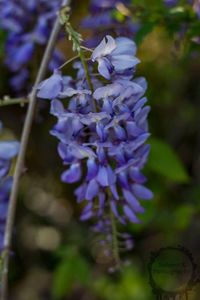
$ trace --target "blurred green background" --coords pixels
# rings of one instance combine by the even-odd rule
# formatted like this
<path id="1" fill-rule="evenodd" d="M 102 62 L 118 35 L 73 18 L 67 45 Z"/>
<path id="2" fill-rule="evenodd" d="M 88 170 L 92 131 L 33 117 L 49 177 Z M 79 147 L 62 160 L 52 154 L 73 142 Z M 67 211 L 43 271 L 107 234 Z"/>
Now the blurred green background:
<path id="1" fill-rule="evenodd" d="M 125 230 L 133 235 L 136 247 L 130 252 L 121 254 L 126 266 L 119 274 L 108 274 L 107 269 L 109 260 L 97 243 L 97 237 L 91 233 L 90 224 L 79 222 L 80 206 L 76 204 L 73 194 L 74 187 L 60 183 L 60 175 L 63 169 L 62 163 L 57 154 L 57 140 L 48 134 L 55 121 L 49 114 L 49 103 L 39 103 L 32 130 L 26 161 L 26 168 L 21 184 L 13 242 L 13 251 L 11 262 L 10 282 L 12 299 L 19 300 L 37 300 L 41 299 L 64 300 L 149 300 L 157 299 L 150 286 L 147 268 L 151 252 L 163 247 L 182 244 L 191 251 L 196 262 L 199 263 L 200 197 L 200 46 L 192 41 L 192 37 L 200 34 L 200 23 L 185 5 L 181 3 L 178 10 L 170 10 L 164 7 L 160 0 L 134 0 L 133 20 L 137 19 L 143 24 L 136 37 L 138 45 L 138 56 L 141 61 L 137 73 L 148 78 L 148 97 L 151 110 L 149 121 L 152 148 L 149 161 L 144 171 L 149 180 L 147 185 L 154 191 L 154 201 L 142 203 L 146 208 L 146 213 L 141 216 L 142 225 L 130 224 Z M 0 108 L 0 118 L 6 127 L 3 138 L 14 136 L 19 140 L 27 107 L 12 106 Z M 5 35 L 1 32 L 1 78 L 0 85 L 1 95 L 13 95 L 8 86 L 9 73 L 3 65 Z M 78 29 L 80 21 L 88 12 L 88 1 L 72 1 L 72 22 Z M 68 59 L 72 56 L 69 43 L 66 39 L 59 45 Z M 189 295 L 189 299 L 197 300 L 200 290 L 198 284 Z M 179 34 L 183 24 L 188 28 L 186 34 Z M 81 31 L 86 39 L 91 32 Z M 72 72 L 68 66 L 65 72 Z"/>

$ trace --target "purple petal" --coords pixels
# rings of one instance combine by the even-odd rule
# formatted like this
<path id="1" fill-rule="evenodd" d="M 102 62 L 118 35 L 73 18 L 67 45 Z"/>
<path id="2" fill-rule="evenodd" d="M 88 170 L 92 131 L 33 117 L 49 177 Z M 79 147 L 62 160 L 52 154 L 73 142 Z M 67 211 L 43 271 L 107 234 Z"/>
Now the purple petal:
<path id="1" fill-rule="evenodd" d="M 60 157 L 66 162 L 72 162 L 74 158 L 74 156 L 70 153 L 69 148 L 66 144 L 62 143 L 59 143 L 58 148 L 58 152 Z"/>
<path id="2" fill-rule="evenodd" d="M 96 197 L 99 191 L 99 186 L 96 180 L 94 179 L 92 180 L 88 183 L 88 184 L 86 192 L 85 199 L 90 201 L 91 200 L 95 197 Z"/>
<path id="3" fill-rule="evenodd" d="M 112 55 L 119 55 L 123 54 L 132 55 L 132 56 L 136 54 L 136 45 L 133 41 L 128 38 L 124 37 L 119 37 L 115 39 L 116 47 L 112 53 Z"/>
<path id="4" fill-rule="evenodd" d="M 98 70 L 101 75 L 105 78 L 109 80 L 111 76 L 110 75 L 112 72 L 112 66 L 109 61 L 105 58 L 99 58 L 98 61 Z"/>
<path id="5" fill-rule="evenodd" d="M 86 180 L 88 180 L 88 181 L 94 178 L 95 177 L 96 177 L 98 171 L 98 167 L 94 159 L 92 158 L 91 158 L 87 160 L 87 175 Z"/>
<path id="6" fill-rule="evenodd" d="M 65 112 L 64 107 L 61 101 L 57 100 L 52 100 L 51 103 L 50 113 L 55 116 L 59 117 L 61 115 Z"/>
<path id="7" fill-rule="evenodd" d="M 125 128 L 120 127 L 122 126 L 117 125 L 113 127 L 115 128 L 114 129 L 116 136 L 119 140 L 125 140 L 126 138 L 126 133 L 124 129 Z"/>
<path id="8" fill-rule="evenodd" d="M 136 125 L 136 123 L 131 121 L 131 122 L 129 121 L 128 123 L 127 121 L 126 127 L 128 134 L 131 138 L 132 135 L 132 137 L 136 137 L 145 132 L 143 131 L 145 130 L 143 130 Z"/>
<path id="9" fill-rule="evenodd" d="M 56 71 L 55 71 L 53 75 L 47 79 L 40 83 L 39 87 L 38 85 L 38 90 L 39 90 L 37 94 L 38 97 L 44 99 L 52 99 L 56 98 L 61 91 L 62 89 L 62 78 L 61 74 Z"/>
<path id="10" fill-rule="evenodd" d="M 6 175 L 7 175 L 8 172 L 10 168 L 10 161 L 8 160 L 1 160 L 0 158 L 0 179 L 4 177 Z"/>
<path id="11" fill-rule="evenodd" d="M 151 191 L 147 188 L 142 185 L 138 184 L 133 184 L 132 187 L 132 189 L 136 197 L 147 200 L 149 200 L 153 198 L 153 194 L 152 191 Z"/>
<path id="12" fill-rule="evenodd" d="M 102 166 L 98 168 L 100 169 L 99 170 L 97 176 L 97 181 L 98 181 L 100 185 L 104 187 L 109 186 L 109 182 L 108 177 L 107 168 L 103 166 Z"/>
<path id="13" fill-rule="evenodd" d="M 116 181 L 116 176 L 111 167 L 110 166 L 104 167 L 106 166 L 102 166 L 98 168 L 100 169 L 99 170 L 97 176 L 97 180 L 102 187 L 110 186 L 111 185 L 115 183 Z"/>
<path id="14" fill-rule="evenodd" d="M 144 211 L 143 207 L 141 206 L 139 202 L 133 195 L 129 190 L 124 189 L 122 190 L 123 194 L 123 195 L 125 199 L 130 206 L 135 212 L 139 213 L 143 213 Z"/>
<path id="15" fill-rule="evenodd" d="M 141 183 L 139 184 L 146 182 L 147 178 L 141 173 L 139 169 L 135 167 L 131 167 L 129 170 L 129 175 L 131 179 L 137 183 Z"/>
<path id="16" fill-rule="evenodd" d="M 100 57 L 101 57 L 105 56 L 109 54 L 116 48 L 116 44 L 114 39 L 111 36 L 107 35 L 95 49 L 93 52 L 91 57 L 93 61 L 94 61 Z"/>
<path id="17" fill-rule="evenodd" d="M 81 215 L 80 220 L 83 221 L 87 220 L 93 216 L 92 207 L 93 209 L 93 202 L 92 204 L 91 202 L 87 204 L 84 208 Z"/>
<path id="18" fill-rule="evenodd" d="M 9 160 L 16 156 L 18 154 L 20 146 L 20 143 L 16 141 L 8 141 L 4 142 L 0 142 L 0 158 L 4 160 Z"/>
<path id="19" fill-rule="evenodd" d="M 96 100 L 98 100 L 106 98 L 111 96 L 115 97 L 119 95 L 122 90 L 122 88 L 121 84 L 117 83 L 114 83 L 107 85 L 96 89 L 93 95 Z"/>
<path id="20" fill-rule="evenodd" d="M 82 214 L 80 218 L 81 221 L 85 221 L 91 218 L 93 215 L 92 211 L 87 211 L 83 213 Z"/>
<path id="21" fill-rule="evenodd" d="M 110 186 L 110 189 L 114 198 L 117 200 L 119 200 L 119 195 L 117 191 L 116 184 L 114 184 Z"/>
<path id="22" fill-rule="evenodd" d="M 140 221 L 128 205 L 124 205 L 123 208 L 123 210 L 125 214 L 130 221 L 134 223 L 141 223 Z"/>
<path id="23" fill-rule="evenodd" d="M 140 61 L 139 59 L 133 56 L 129 55 L 116 55 L 112 57 L 111 62 L 114 67 L 115 71 L 120 72 L 130 68 L 132 68 L 137 65 Z"/>
<path id="24" fill-rule="evenodd" d="M 128 181 L 127 174 L 126 172 L 122 172 L 118 174 L 117 174 L 119 182 L 121 187 L 128 189 L 129 189 L 129 185 Z"/>
<path id="25" fill-rule="evenodd" d="M 75 194 L 77 198 L 77 202 L 79 203 L 83 201 L 84 199 L 85 201 L 85 196 L 87 188 L 87 185 L 84 183 L 75 190 Z"/>
<path id="26" fill-rule="evenodd" d="M 64 172 L 63 173 L 61 176 L 61 180 L 64 182 L 68 183 L 72 183 L 76 182 L 80 180 L 82 174 L 80 164 L 78 163 L 74 163 L 76 164 L 72 164 L 68 170 Z"/>

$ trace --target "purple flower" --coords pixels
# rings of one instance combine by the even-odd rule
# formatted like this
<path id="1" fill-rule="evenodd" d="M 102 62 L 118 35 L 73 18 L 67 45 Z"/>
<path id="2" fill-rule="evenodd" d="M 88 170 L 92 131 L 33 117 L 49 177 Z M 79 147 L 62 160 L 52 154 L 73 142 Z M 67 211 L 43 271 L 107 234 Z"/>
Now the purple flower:
<path id="1" fill-rule="evenodd" d="M 112 73 L 121 73 L 136 66 L 140 61 L 134 56 L 136 52 L 136 46 L 134 42 L 127 38 L 121 37 L 114 39 L 110 36 L 106 36 L 99 45 L 94 50 L 91 58 L 93 62 L 98 61 L 98 70 L 101 75 L 107 79 L 110 79 Z"/>
<path id="2" fill-rule="evenodd" d="M 34 66 L 34 64 L 37 64 L 36 59 L 41 51 L 42 47 L 44 48 L 49 38 L 54 21 L 56 17 L 56 13 L 60 6 L 61 0 L 48 1 L 40 0 L 31 1 L 21 0 L 18 1 L 14 0 L 0 0 L 0 27 L 4 29 L 7 32 L 5 58 L 5 63 L 11 72 L 14 72 L 13 77 L 10 82 L 14 90 L 18 92 L 22 91 L 25 92 L 30 90 L 30 85 L 28 81 L 30 80 L 30 73 Z M 53 54 L 52 59 L 49 65 L 49 69 L 52 70 L 62 64 L 64 58 L 60 51 L 55 50 Z"/>
<path id="3" fill-rule="evenodd" d="M 39 98 L 48 99 L 55 99 L 62 90 L 63 84 L 63 80 L 61 75 L 58 71 L 54 71 L 54 74 L 49 78 L 43 81 L 38 87 L 39 91 L 37 95 Z"/>
<path id="4" fill-rule="evenodd" d="M 64 168 L 61 178 L 63 182 L 72 184 L 81 182 L 74 192 L 78 203 L 83 202 L 84 206 L 80 219 L 84 221 L 91 219 L 96 219 L 98 223 L 92 227 L 94 231 L 101 234 L 101 243 L 111 249 L 113 241 L 112 232 L 112 223 L 110 217 L 111 213 L 115 219 L 125 226 L 129 222 L 140 223 L 140 216 L 144 211 L 141 200 L 149 201 L 153 196 L 152 192 L 144 185 L 148 179 L 141 172 L 147 161 L 150 148 L 146 142 L 149 137 L 147 117 L 150 109 L 146 104 L 147 99 L 144 95 L 147 88 L 147 81 L 142 77 L 134 78 L 136 64 L 140 61 L 135 57 L 136 47 L 134 42 L 125 37 L 121 37 L 114 39 L 110 36 L 106 36 L 100 44 L 92 53 L 92 62 L 98 62 L 98 71 L 104 78 L 97 76 L 95 64 L 89 66 L 89 71 L 94 91 L 90 91 L 82 64 L 78 61 L 73 65 L 77 73 L 76 79 L 64 75 L 57 71 L 49 78 L 42 82 L 38 87 L 38 97 L 51 100 L 50 113 L 56 117 L 57 121 L 50 133 L 59 140 L 58 153 L 63 162 Z M 123 249 L 132 249 L 134 243 L 130 235 L 123 233 L 118 238 Z"/>
<path id="5" fill-rule="evenodd" d="M 66 168 L 61 177 L 62 181 L 68 183 L 82 182 L 75 192 L 78 202 L 87 201 L 80 220 L 87 220 L 93 217 L 102 220 L 94 229 L 99 230 L 104 223 L 103 219 L 109 206 L 115 216 L 123 225 L 128 221 L 139 223 L 139 219 L 137 215 L 144 212 L 140 199 L 147 200 L 152 198 L 152 192 L 144 186 L 146 178 L 141 171 L 147 160 L 149 152 L 149 146 L 145 143 L 149 136 L 147 118 L 150 108 L 144 104 L 148 101 L 144 96 L 147 86 L 146 80 L 142 77 L 133 78 L 134 69 L 139 60 L 135 57 L 136 51 L 135 43 L 124 37 L 114 39 L 108 35 L 93 52 L 91 60 L 99 62 L 99 73 L 111 81 L 107 83 L 103 83 L 93 76 L 92 66 L 89 70 L 94 88 L 94 94 L 89 90 L 81 64 L 77 62 L 73 68 L 78 69 L 76 80 L 55 72 L 49 79 L 42 82 L 38 88 L 38 97 L 51 99 L 51 113 L 57 118 L 57 122 L 51 132 L 59 141 L 58 152 Z M 64 107 L 63 100 L 68 99 L 68 105 Z M 132 242 L 127 240 L 127 247 L 131 247 Z M 94 101 L 98 110 L 94 111 L 93 101 Z M 86 166 L 86 173 L 82 171 Z M 98 203 L 98 209 L 95 208 L 96 203 Z"/>

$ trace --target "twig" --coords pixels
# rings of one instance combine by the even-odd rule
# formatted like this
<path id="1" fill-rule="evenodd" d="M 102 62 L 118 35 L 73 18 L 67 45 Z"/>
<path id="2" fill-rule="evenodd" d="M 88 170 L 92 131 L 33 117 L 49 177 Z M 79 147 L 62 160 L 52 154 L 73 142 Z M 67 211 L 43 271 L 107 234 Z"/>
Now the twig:
<path id="1" fill-rule="evenodd" d="M 24 161 L 31 129 L 32 122 L 34 117 L 34 112 L 36 104 L 37 98 L 37 88 L 38 84 L 42 81 L 44 77 L 57 39 L 61 28 L 59 14 L 58 14 L 50 37 L 37 75 L 34 86 L 29 98 L 29 104 L 27 113 L 23 129 L 21 140 L 21 145 L 19 154 L 17 159 L 16 166 L 13 179 L 13 184 L 10 197 L 8 211 L 6 226 L 5 230 L 4 245 L 3 260 L 2 277 L 2 281 L 1 300 L 7 300 L 8 286 L 8 276 L 9 260 L 11 243 L 12 231 L 13 227 L 16 208 L 19 185 L 20 178 L 24 167 Z M 63 0 L 62 6 L 67 5 L 66 0 Z"/>
<path id="2" fill-rule="evenodd" d="M 77 55 L 71 58 L 60 66 L 58 69 L 60 70 L 61 69 L 70 63 L 80 57 L 78 56 L 80 55 Z"/>
<path id="3" fill-rule="evenodd" d="M 112 245 L 113 257 L 115 261 L 115 267 L 118 269 L 122 268 L 121 267 L 121 263 L 119 253 L 119 248 L 117 234 L 117 230 L 115 217 L 112 211 L 112 209 L 110 206 L 110 217 L 112 229 Z"/>
<path id="4" fill-rule="evenodd" d="M 80 57 L 79 54 L 75 56 L 74 56 L 61 65 L 58 69 L 60 70 L 61 69 L 78 58 Z M 89 48 L 82 46 L 80 48 L 86 51 L 93 52 L 91 51 L 94 51 Z M 87 59 L 87 60 L 91 60 L 89 59 L 91 58 Z"/>
<path id="5" fill-rule="evenodd" d="M 18 104 L 22 106 L 27 103 L 29 102 L 28 97 L 26 98 L 10 98 L 6 96 L 2 99 L 0 99 L 0 107 L 8 106 L 13 105 L 14 105 Z"/>

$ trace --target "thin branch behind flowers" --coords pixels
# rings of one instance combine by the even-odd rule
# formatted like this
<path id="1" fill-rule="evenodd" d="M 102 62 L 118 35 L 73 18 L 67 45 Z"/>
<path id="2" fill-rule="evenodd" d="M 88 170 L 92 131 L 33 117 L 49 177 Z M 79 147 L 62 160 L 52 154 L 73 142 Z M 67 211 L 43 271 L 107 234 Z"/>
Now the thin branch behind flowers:
<path id="1" fill-rule="evenodd" d="M 1 300 L 6 300 L 8 292 L 8 274 L 11 242 L 12 233 L 16 209 L 20 178 L 22 174 L 24 166 L 24 162 L 30 134 L 34 115 L 35 108 L 37 100 L 37 87 L 39 83 L 43 80 L 53 51 L 61 28 L 60 19 L 59 14 L 58 14 L 51 33 L 39 70 L 31 93 L 29 97 L 29 104 L 22 133 L 20 151 L 17 159 L 16 166 L 13 178 L 13 184 L 10 197 L 6 224 L 4 241 L 3 262 L 2 272 L 1 293 Z M 64 0 L 61 6 L 65 6 L 68 2 Z"/>

